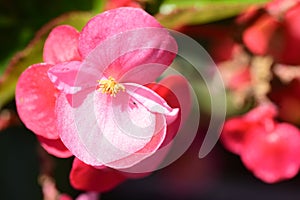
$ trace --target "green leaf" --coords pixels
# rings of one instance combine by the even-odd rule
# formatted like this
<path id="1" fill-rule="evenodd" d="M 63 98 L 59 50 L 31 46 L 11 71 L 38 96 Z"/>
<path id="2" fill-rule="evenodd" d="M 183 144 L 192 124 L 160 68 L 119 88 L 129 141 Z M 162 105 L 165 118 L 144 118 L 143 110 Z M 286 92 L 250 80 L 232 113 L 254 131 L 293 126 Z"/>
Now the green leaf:
<path id="1" fill-rule="evenodd" d="M 35 37 L 24 50 L 16 54 L 10 62 L 4 73 L 0 78 L 0 109 L 8 102 L 14 98 L 14 94 L 16 85 L 18 78 L 25 69 L 31 65 L 37 63 L 42 62 L 43 48 L 45 40 L 51 30 L 55 27 L 59 25 L 66 24 L 71 25 L 79 30 L 83 29 L 82 28 L 93 15 L 89 12 L 73 12 L 71 13 L 65 14 L 53 20 L 40 29 L 37 33 Z"/>
<path id="2" fill-rule="evenodd" d="M 239 14 L 252 5 L 256 5 L 260 6 L 267 2 L 266 0 L 243 0 L 245 1 L 237 0 L 200 0 L 185 0 L 187 1 L 179 0 L 166 0 L 160 7 L 160 12 L 156 16 L 162 25 L 168 28 L 173 29 L 180 28 L 181 26 L 188 25 L 204 24 L 205 23 L 213 22 L 235 16 Z"/>
<path id="3" fill-rule="evenodd" d="M 106 5 L 108 0 L 93 0 L 93 5 L 92 12 L 95 14 L 97 14 L 104 11 L 105 5 Z"/>

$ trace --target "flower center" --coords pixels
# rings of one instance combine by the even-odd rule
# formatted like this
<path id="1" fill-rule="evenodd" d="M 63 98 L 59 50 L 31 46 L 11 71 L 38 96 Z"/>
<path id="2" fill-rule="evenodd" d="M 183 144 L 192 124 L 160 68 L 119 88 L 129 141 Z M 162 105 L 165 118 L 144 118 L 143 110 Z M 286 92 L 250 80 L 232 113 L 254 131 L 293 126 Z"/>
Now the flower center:
<path id="1" fill-rule="evenodd" d="M 98 89 L 96 90 L 103 92 L 101 93 L 109 94 L 114 97 L 115 97 L 117 93 L 121 90 L 124 92 L 125 91 L 125 87 L 121 84 L 117 82 L 116 82 L 114 78 L 110 76 L 107 80 L 98 80 Z"/>

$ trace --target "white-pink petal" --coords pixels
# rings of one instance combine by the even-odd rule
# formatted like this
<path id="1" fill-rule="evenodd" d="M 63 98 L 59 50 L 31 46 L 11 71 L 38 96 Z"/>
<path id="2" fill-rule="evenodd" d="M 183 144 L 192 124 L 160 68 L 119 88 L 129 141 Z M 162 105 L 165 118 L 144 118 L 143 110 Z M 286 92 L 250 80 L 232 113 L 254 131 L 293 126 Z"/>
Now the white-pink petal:
<path id="1" fill-rule="evenodd" d="M 78 128 L 80 128 L 76 122 L 77 120 L 80 121 L 82 119 L 86 120 L 86 125 L 94 126 L 96 123 L 96 121 L 93 122 L 88 116 L 82 116 L 81 115 L 79 119 L 75 119 L 75 114 L 76 110 L 69 102 L 65 94 L 62 93 L 58 96 L 55 110 L 57 115 L 57 124 L 58 130 L 60 134 L 60 137 L 65 146 L 79 159 L 87 164 L 98 166 L 102 165 L 102 163 L 97 162 L 97 160 L 92 157 L 86 149 L 84 144 L 81 141 L 78 135 Z M 90 126 L 84 133 L 88 134 L 90 130 Z M 81 98 L 80 101 L 84 101 Z"/>
<path id="2" fill-rule="evenodd" d="M 138 102 L 140 103 L 147 108 L 150 112 L 163 114 L 167 116 L 174 117 L 176 117 L 178 113 L 179 109 L 176 108 L 174 109 L 169 106 L 165 100 L 156 93 L 150 89 L 141 85 L 140 85 L 133 83 L 124 83 L 125 89 L 126 87 L 126 92 Z"/>
<path id="3" fill-rule="evenodd" d="M 74 86 L 74 82 L 76 81 L 77 72 L 79 71 L 81 64 L 81 62 L 77 61 L 74 61 L 70 62 L 65 62 L 58 64 L 54 66 L 48 70 L 48 75 L 51 81 L 55 86 L 58 89 L 68 94 L 74 94 L 81 90 L 81 88 L 77 87 Z"/>

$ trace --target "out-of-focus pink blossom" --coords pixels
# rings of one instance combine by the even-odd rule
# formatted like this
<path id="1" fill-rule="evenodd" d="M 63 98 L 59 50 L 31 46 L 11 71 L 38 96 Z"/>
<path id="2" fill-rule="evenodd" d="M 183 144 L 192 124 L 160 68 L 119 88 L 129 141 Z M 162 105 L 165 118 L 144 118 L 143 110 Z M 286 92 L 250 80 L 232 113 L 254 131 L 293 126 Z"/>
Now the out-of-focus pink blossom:
<path id="1" fill-rule="evenodd" d="M 300 157 L 299 159 L 300 151 L 299 147 L 300 145 L 300 132 L 298 128 L 288 123 L 280 123 L 274 120 L 277 114 L 275 107 L 271 104 L 263 104 L 255 108 L 241 117 L 232 118 L 226 121 L 224 127 L 222 134 L 222 141 L 227 149 L 241 156 L 241 158 L 246 167 L 253 172 L 256 177 L 268 183 L 272 183 L 291 178 L 297 174 L 300 166 Z"/>
<path id="2" fill-rule="evenodd" d="M 296 65 L 300 64 L 299 52 L 300 50 L 300 18 L 298 13 L 300 12 L 300 1 L 280 1 L 282 0 L 268 3 L 265 9 L 265 13 L 261 14 L 249 27 L 247 27 L 243 34 L 243 41 L 249 50 L 253 53 L 259 55 L 272 55 L 276 62 L 292 65 Z"/>
<path id="3" fill-rule="evenodd" d="M 260 127 L 252 128 L 247 134 L 241 155 L 241 158 L 246 167 L 253 172 L 255 176 L 268 183 L 272 183 L 287 179 L 294 177 L 298 173 L 300 165 L 300 157 L 299 159 L 300 151 L 299 147 L 300 145 L 300 132 L 298 128 L 290 124 L 286 123 L 282 123 L 272 122 L 274 123 L 273 127 Z"/>
<path id="4" fill-rule="evenodd" d="M 279 27 L 280 23 L 277 19 L 272 16 L 268 14 L 265 14 L 255 21 L 253 25 L 252 25 L 246 29 L 243 35 L 243 40 L 246 45 L 250 51 L 254 53 L 254 54 L 263 55 L 267 54 L 269 52 L 270 46 L 272 43 L 272 38 Z"/>

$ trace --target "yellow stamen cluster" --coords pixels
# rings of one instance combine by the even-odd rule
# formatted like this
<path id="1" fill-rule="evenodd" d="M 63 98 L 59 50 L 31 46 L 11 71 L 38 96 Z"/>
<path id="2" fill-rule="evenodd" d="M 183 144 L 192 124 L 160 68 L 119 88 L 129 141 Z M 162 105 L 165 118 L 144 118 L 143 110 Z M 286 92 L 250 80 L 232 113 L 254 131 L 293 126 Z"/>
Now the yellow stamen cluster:
<path id="1" fill-rule="evenodd" d="M 111 94 L 109 95 L 115 97 L 118 92 L 122 90 L 123 92 L 125 91 L 125 87 L 121 84 L 116 82 L 114 78 L 110 76 L 108 79 L 104 80 L 98 80 L 98 91 L 102 91 L 100 92 L 107 94 Z"/>

